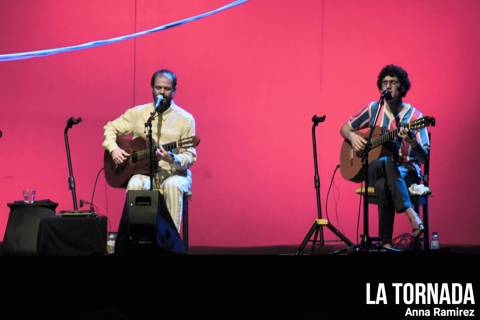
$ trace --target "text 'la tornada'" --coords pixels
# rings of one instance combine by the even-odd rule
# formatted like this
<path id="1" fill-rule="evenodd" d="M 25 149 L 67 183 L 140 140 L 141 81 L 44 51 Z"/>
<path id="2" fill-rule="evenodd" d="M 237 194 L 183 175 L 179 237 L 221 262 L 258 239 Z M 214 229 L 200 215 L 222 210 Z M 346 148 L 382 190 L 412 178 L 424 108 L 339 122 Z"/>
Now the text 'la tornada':
<path id="1" fill-rule="evenodd" d="M 366 304 L 373 305 L 395 303 L 393 304 L 418 305 L 464 305 L 466 304 L 475 305 L 475 298 L 472 283 L 392 283 L 389 288 L 383 283 L 374 284 L 366 283 Z"/>

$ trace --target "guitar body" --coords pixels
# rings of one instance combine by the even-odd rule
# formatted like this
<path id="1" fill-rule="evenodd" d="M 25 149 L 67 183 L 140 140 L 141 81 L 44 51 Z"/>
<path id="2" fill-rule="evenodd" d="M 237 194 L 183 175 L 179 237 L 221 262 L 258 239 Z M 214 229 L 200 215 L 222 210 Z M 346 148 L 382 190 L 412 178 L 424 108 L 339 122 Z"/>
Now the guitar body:
<path id="1" fill-rule="evenodd" d="M 117 188 L 125 188 L 127 185 L 130 178 L 136 174 L 150 175 L 149 162 L 149 154 L 147 141 L 145 138 L 139 137 L 132 139 L 132 135 L 121 135 L 123 136 L 118 136 L 116 141 L 119 147 L 131 155 L 128 160 L 120 166 L 116 166 L 109 152 L 105 150 L 104 157 L 104 170 L 107 183 L 112 187 Z M 167 151 L 173 150 L 177 148 L 186 148 L 195 147 L 200 143 L 200 139 L 196 136 L 192 136 L 176 141 L 161 145 Z M 154 165 L 156 170 L 157 162 L 155 160 Z"/>
<path id="2" fill-rule="evenodd" d="M 361 156 L 356 153 L 348 140 L 345 140 L 342 145 L 341 149 L 340 160 L 340 170 L 343 177 L 348 180 L 355 182 L 359 182 L 363 180 L 363 165 Z M 380 146 L 371 150 L 368 155 L 368 159 L 369 163 L 370 163 L 384 155 L 389 153 L 384 147 Z M 373 132 L 372 141 L 377 137 L 381 136 L 382 132 L 381 127 L 375 127 Z M 367 140 L 368 132 L 356 132 Z"/>
<path id="3" fill-rule="evenodd" d="M 140 174 L 149 175 L 149 158 L 147 157 L 134 161 L 135 157 L 131 157 L 123 164 L 119 166 L 116 166 L 109 152 L 105 149 L 104 158 L 104 165 L 105 175 L 107 182 L 111 187 L 118 188 L 126 188 L 129 180 L 134 174 Z M 147 149 L 147 141 L 143 138 L 138 138 L 132 139 L 130 134 L 117 137 L 117 145 L 133 156 L 138 151 Z"/>

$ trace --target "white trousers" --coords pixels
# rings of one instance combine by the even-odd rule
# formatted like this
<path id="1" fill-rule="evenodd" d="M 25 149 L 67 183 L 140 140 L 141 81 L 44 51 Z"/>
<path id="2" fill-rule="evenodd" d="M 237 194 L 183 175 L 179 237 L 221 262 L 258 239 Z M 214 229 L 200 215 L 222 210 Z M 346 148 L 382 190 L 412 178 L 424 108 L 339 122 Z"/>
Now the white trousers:
<path id="1" fill-rule="evenodd" d="M 155 189 L 160 191 L 164 198 L 168 210 L 178 232 L 180 232 L 182 219 L 183 201 L 183 194 L 190 191 L 191 187 L 192 181 L 190 176 L 185 176 L 173 175 L 166 178 L 158 185 L 156 178 L 154 182 Z M 127 190 L 150 190 L 150 177 L 145 175 L 138 174 L 131 177 L 127 186 Z"/>

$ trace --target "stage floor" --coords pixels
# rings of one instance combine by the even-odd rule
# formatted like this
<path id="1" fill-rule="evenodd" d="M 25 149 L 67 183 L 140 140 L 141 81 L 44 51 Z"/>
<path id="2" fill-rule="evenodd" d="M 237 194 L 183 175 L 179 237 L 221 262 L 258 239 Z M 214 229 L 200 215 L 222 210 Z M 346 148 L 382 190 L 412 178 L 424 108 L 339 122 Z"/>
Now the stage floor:
<path id="1" fill-rule="evenodd" d="M 295 255 L 298 249 L 299 245 L 281 245 L 279 246 L 267 246 L 245 247 L 221 247 L 199 246 L 191 246 L 189 254 L 194 255 Z M 440 250 L 430 251 L 411 251 L 407 250 L 399 253 L 400 254 L 450 254 L 473 255 L 480 255 L 480 246 L 476 245 L 444 245 Z M 314 253 L 316 255 L 328 255 L 333 254 L 339 250 L 346 249 L 346 246 L 338 245 L 326 245 L 322 247 L 316 246 Z M 304 255 L 310 255 L 313 253 L 309 245 L 303 252 Z"/>
<path id="2" fill-rule="evenodd" d="M 280 245 L 276 246 L 263 246 L 241 247 L 202 246 L 191 246 L 188 254 L 191 255 L 287 255 L 296 255 L 299 245 Z M 397 253 L 391 253 L 393 254 L 408 255 L 412 254 L 429 255 L 480 255 L 480 245 L 444 245 L 438 250 L 432 250 L 428 251 L 418 250 L 407 250 Z M 350 254 L 363 254 L 361 253 L 374 254 L 379 252 L 371 249 L 369 252 L 354 252 L 350 250 L 344 245 L 335 245 L 327 244 L 324 246 L 317 245 L 313 253 L 310 244 L 303 250 L 303 255 L 332 255 L 339 254 L 343 255 Z M 2 242 L 0 242 L 0 256 L 3 256 L 2 249 Z"/>

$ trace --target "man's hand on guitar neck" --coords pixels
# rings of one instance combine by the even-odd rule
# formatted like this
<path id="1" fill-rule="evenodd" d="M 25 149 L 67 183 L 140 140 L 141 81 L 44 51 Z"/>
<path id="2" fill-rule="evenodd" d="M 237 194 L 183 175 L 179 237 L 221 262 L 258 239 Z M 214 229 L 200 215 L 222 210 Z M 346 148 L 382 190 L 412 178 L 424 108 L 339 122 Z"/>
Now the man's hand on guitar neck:
<path id="1" fill-rule="evenodd" d="M 399 131 L 398 136 L 404 139 L 405 139 L 405 141 L 411 145 L 415 144 L 418 141 L 416 141 L 414 133 L 407 128 L 403 127 L 401 127 Z"/>
<path id="2" fill-rule="evenodd" d="M 131 155 L 124 150 L 120 148 L 117 148 L 111 152 L 111 155 L 114 162 L 117 166 L 125 162 L 130 156 Z"/>
<path id="3" fill-rule="evenodd" d="M 174 162 L 174 158 L 173 158 L 171 153 L 166 151 L 162 146 L 158 146 L 160 147 L 156 149 L 155 154 L 159 160 L 163 160 L 171 164 L 172 163 Z"/>

